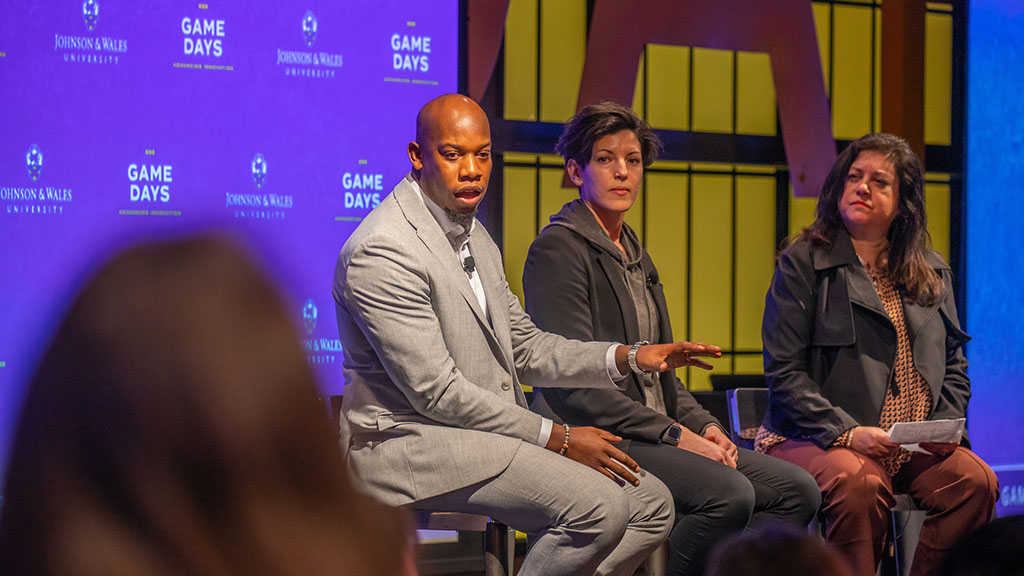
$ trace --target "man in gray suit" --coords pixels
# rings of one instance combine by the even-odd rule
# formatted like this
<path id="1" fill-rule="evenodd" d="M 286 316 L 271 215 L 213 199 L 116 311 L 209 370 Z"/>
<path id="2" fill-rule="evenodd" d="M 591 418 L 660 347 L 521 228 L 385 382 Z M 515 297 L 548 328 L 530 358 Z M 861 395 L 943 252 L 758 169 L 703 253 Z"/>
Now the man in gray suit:
<path id="1" fill-rule="evenodd" d="M 487 116 L 474 101 L 454 93 L 427 102 L 417 117 L 416 140 L 407 147 L 413 169 L 362 222 L 340 251 L 333 289 L 344 352 L 345 394 L 342 409 L 351 429 L 350 462 L 367 490 L 385 503 L 425 510 L 452 510 L 487 515 L 536 536 L 519 574 L 629 574 L 665 539 L 673 519 L 671 497 L 664 485 L 612 444 L 622 439 L 592 427 L 560 427 L 528 410 L 520 383 L 548 387 L 613 387 L 632 369 L 664 370 L 697 362 L 689 356 L 717 356 L 720 352 L 684 342 L 631 349 L 617 344 L 573 341 L 536 329 L 508 287 L 497 247 L 473 215 L 485 193 L 490 172 L 490 134 Z"/>

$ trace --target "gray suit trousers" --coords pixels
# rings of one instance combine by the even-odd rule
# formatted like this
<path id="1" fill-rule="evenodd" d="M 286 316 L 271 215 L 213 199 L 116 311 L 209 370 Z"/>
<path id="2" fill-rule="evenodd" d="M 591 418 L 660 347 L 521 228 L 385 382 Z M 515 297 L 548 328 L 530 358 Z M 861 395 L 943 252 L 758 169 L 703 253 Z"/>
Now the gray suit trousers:
<path id="1" fill-rule="evenodd" d="M 674 517 L 672 498 L 666 486 L 654 476 L 641 470 L 639 486 L 620 487 L 596 471 L 535 445 L 523 443 L 506 469 L 496 477 L 450 492 L 412 503 L 411 508 L 432 511 L 454 511 L 486 515 L 531 535 L 531 546 L 518 574 L 522 576 L 615 575 L 629 576 L 666 538 L 671 529 Z"/>

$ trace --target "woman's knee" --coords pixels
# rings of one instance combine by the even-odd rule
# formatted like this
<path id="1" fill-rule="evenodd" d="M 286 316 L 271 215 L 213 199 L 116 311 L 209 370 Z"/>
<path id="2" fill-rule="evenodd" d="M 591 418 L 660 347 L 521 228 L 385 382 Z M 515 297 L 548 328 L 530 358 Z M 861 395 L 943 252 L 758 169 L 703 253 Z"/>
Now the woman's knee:
<path id="1" fill-rule="evenodd" d="M 791 480 L 792 492 L 790 498 L 799 508 L 797 514 L 801 516 L 806 517 L 809 522 L 815 515 L 820 507 L 822 499 L 821 490 L 817 483 L 811 475 L 802 469 L 799 469 L 800 474 L 794 473 Z"/>
<path id="2" fill-rule="evenodd" d="M 998 497 L 998 480 L 993 470 L 985 463 L 975 456 L 977 466 L 967 468 L 968 472 L 964 474 L 961 480 L 965 494 L 975 505 L 980 510 L 993 510 Z"/>
<path id="3" fill-rule="evenodd" d="M 709 498 L 707 507 L 709 513 L 737 526 L 742 527 L 746 525 L 753 513 L 756 501 L 755 491 L 749 479 L 741 473 L 734 469 L 726 468 L 724 473 L 718 475 L 713 484 L 716 488 Z"/>
<path id="4" fill-rule="evenodd" d="M 892 489 L 889 480 L 881 476 L 863 471 L 840 470 L 835 472 L 822 488 L 822 497 L 827 507 L 834 509 L 844 509 L 853 512 L 865 513 L 874 510 L 883 512 L 893 505 Z"/>

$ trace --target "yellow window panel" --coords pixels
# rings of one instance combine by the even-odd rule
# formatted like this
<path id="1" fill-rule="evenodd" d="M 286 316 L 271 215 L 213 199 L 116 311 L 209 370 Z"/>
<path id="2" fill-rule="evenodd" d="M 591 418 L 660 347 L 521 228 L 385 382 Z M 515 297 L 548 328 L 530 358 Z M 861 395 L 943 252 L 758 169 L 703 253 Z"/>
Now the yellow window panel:
<path id="1" fill-rule="evenodd" d="M 690 169 L 690 163 L 686 162 L 671 160 L 666 160 L 662 159 L 655 162 L 649 169 L 670 170 L 685 171 Z"/>
<path id="2" fill-rule="evenodd" d="M 535 236 L 535 228 L 530 224 L 534 222 L 536 210 L 536 169 L 521 167 L 505 167 L 503 171 L 503 256 L 506 276 L 511 289 L 522 302 L 523 297 L 522 282 L 522 274 L 528 249 Z"/>
<path id="3" fill-rule="evenodd" d="M 763 374 L 763 357 L 759 355 L 749 354 L 735 354 L 734 374 Z"/>
<path id="4" fill-rule="evenodd" d="M 948 263 L 950 259 L 951 248 L 950 243 L 950 188 L 948 184 L 936 183 L 925 183 L 925 189 L 926 209 L 928 229 L 932 239 L 933 247 L 944 259 Z"/>
<path id="5" fill-rule="evenodd" d="M 773 166 L 745 165 L 737 165 L 735 170 L 739 173 L 744 174 L 755 174 L 772 175 L 776 174 L 777 168 Z"/>
<path id="6" fill-rule="evenodd" d="M 687 251 L 688 179 L 685 174 L 647 173 L 645 185 L 646 207 L 646 240 L 645 245 L 659 271 L 660 279 L 664 287 L 666 301 L 675 340 L 688 340 L 686 329 L 688 304 L 687 299 L 687 276 L 688 268 Z"/>
<path id="7" fill-rule="evenodd" d="M 717 172 L 731 174 L 735 167 L 731 164 L 711 163 L 692 163 L 692 170 L 696 171 Z"/>
<path id="8" fill-rule="evenodd" d="M 690 308 L 691 318 L 691 339 L 708 342 L 727 348 L 733 346 L 732 327 L 732 265 L 729 255 L 732 250 L 732 177 L 727 175 L 692 175 L 692 204 L 691 211 L 692 239 L 691 262 L 692 268 Z"/>
<path id="9" fill-rule="evenodd" d="M 765 295 L 774 269 L 775 249 L 775 179 L 771 177 L 753 176 L 737 176 L 736 181 L 736 231 L 735 326 L 734 345 L 737 350 L 761 349 L 760 329 Z"/>
<path id="10" fill-rule="evenodd" d="M 541 0 L 540 120 L 547 122 L 565 122 L 575 113 L 585 56 L 586 28 L 586 0 Z"/>
<path id="11" fill-rule="evenodd" d="M 536 121 L 538 117 L 537 104 L 537 43 L 538 33 L 537 12 L 538 0 L 510 0 L 504 36 L 504 115 L 506 119 Z"/>
<path id="12" fill-rule="evenodd" d="M 826 94 L 828 95 L 829 91 L 829 82 L 831 66 L 831 54 L 829 50 L 831 27 L 831 5 L 823 2 L 814 2 L 812 6 L 820 59 L 822 64 L 822 68 Z"/>
<path id="13" fill-rule="evenodd" d="M 793 236 L 801 232 L 803 228 L 811 225 L 815 219 L 815 213 L 817 202 L 817 197 L 813 198 L 795 197 L 792 192 L 792 188 L 790 188 L 789 209 L 789 235 Z"/>
<path id="14" fill-rule="evenodd" d="M 841 139 L 855 139 L 871 131 L 872 89 L 872 40 L 873 8 L 844 5 L 835 5 L 834 12 L 833 92 L 831 96 L 834 137 Z"/>
<path id="15" fill-rule="evenodd" d="M 698 48 L 693 48 L 693 116 L 691 122 L 693 131 L 728 133 L 733 132 L 733 109 L 734 95 L 733 76 L 734 56 L 732 51 Z"/>
<path id="16" fill-rule="evenodd" d="M 537 223 L 537 230 L 541 229 L 549 223 L 549 218 L 560 210 L 564 204 L 571 201 L 579 196 L 577 188 L 562 188 L 563 168 L 542 168 L 540 178 L 540 208 Z M 523 222 L 534 221 L 532 216 Z"/>
<path id="17" fill-rule="evenodd" d="M 646 82 L 645 67 L 646 55 L 642 53 L 639 62 L 635 84 L 632 104 L 632 108 L 640 117 L 646 117 L 645 99 L 646 95 L 645 86 Z"/>
<path id="18" fill-rule="evenodd" d="M 564 167 L 564 162 L 562 158 L 556 154 L 551 153 L 549 154 L 542 154 L 538 155 L 538 159 L 542 165 L 556 167 L 560 169 Z"/>
<path id="19" fill-rule="evenodd" d="M 765 53 L 737 52 L 736 133 L 774 136 L 777 132 L 776 98 L 769 55 Z"/>
<path id="20" fill-rule="evenodd" d="M 685 47 L 658 45 L 648 45 L 646 52 L 647 64 L 647 119 L 654 128 L 677 130 L 689 130 L 688 112 L 689 108 L 690 56 L 690 48 Z"/>
<path id="21" fill-rule="evenodd" d="M 537 162 L 539 155 L 520 152 L 507 151 L 507 152 L 502 153 L 502 160 L 506 163 L 528 163 L 532 164 Z"/>
<path id="22" fill-rule="evenodd" d="M 701 368 L 686 368 L 686 377 L 682 379 L 687 388 L 692 391 L 708 391 L 712 389 L 710 382 L 710 372 Z M 720 359 L 712 360 L 716 368 L 718 373 L 729 373 L 729 359 L 727 355 L 723 355 Z"/>
<path id="23" fill-rule="evenodd" d="M 925 142 L 929 144 L 949 145 L 951 141 L 952 95 L 952 69 L 953 17 L 948 14 L 927 13 L 926 18 L 925 59 L 925 91 L 924 130 Z"/>
<path id="24" fill-rule="evenodd" d="M 643 243 L 645 231 L 644 212 L 645 214 L 645 196 L 642 184 L 632 208 L 626 214 L 625 221 L 636 233 Z"/>

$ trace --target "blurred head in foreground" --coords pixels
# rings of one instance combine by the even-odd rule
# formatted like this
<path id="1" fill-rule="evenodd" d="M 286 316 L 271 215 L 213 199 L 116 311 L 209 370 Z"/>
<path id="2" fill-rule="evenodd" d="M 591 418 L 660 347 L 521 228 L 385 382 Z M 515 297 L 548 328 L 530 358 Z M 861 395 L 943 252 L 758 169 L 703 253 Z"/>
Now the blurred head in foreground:
<path id="1" fill-rule="evenodd" d="M 1024 576 L 1024 515 L 1012 515 L 995 519 L 990 523 L 964 537 L 955 547 L 948 552 L 940 572 L 940 576 Z"/>
<path id="2" fill-rule="evenodd" d="M 317 389 L 282 299 L 268 280 L 232 242 L 208 237 L 151 244 L 130 249 L 112 260 L 84 287 L 51 343 L 28 390 L 9 463 L 0 513 L 0 572 L 7 575 L 83 574 L 214 575 L 237 574 L 401 574 L 410 558 L 394 551 L 408 549 L 403 519 L 354 490 L 327 415 L 317 401 Z"/>
<path id="3" fill-rule="evenodd" d="M 714 549 L 705 576 L 808 576 L 813 574 L 823 576 L 850 576 L 852 573 L 841 556 L 829 548 L 823 540 L 803 529 L 786 525 L 770 525 L 752 532 L 746 531 L 724 541 Z"/>

